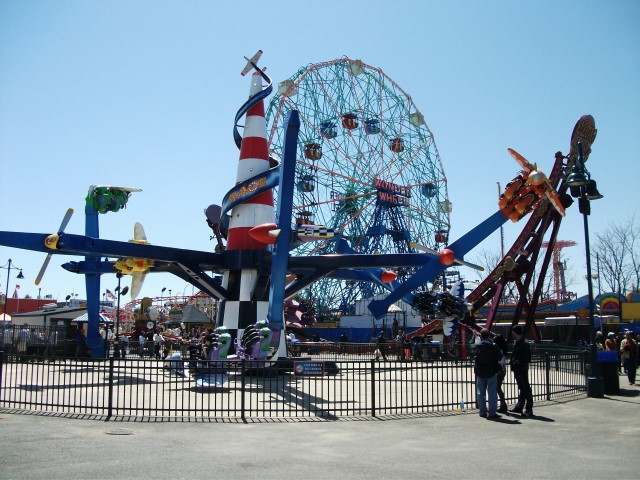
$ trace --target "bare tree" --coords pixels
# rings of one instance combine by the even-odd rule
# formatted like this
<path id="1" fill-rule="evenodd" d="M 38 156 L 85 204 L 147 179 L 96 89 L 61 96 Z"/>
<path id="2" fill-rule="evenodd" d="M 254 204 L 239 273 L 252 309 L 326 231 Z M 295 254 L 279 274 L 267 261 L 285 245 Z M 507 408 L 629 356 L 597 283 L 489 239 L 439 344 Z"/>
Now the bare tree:
<path id="1" fill-rule="evenodd" d="M 485 267 L 485 271 L 474 271 L 479 281 L 483 281 L 495 268 L 502 260 L 500 250 L 482 249 L 473 258 L 472 262 Z M 507 282 L 505 290 L 502 295 L 500 303 L 518 303 L 518 291 L 513 283 Z M 547 273 L 542 290 L 542 300 L 553 298 L 553 267 L 550 267 Z M 533 273 L 529 290 L 527 296 L 530 301 L 533 295 L 533 290 L 537 284 L 542 261 L 542 256 L 538 256 L 535 268 Z"/>
<path id="2" fill-rule="evenodd" d="M 629 223 L 631 234 L 626 238 L 629 245 L 629 251 L 631 252 L 629 265 L 632 291 L 635 292 L 640 291 L 640 227 L 635 225 L 635 216 L 633 216 Z"/>
<path id="3" fill-rule="evenodd" d="M 491 250 L 486 248 L 481 250 L 475 255 L 471 261 L 476 264 L 484 267 L 484 271 L 473 270 L 478 280 L 481 281 L 490 273 L 491 273 L 498 264 L 502 259 L 501 254 L 499 250 Z"/>
<path id="4" fill-rule="evenodd" d="M 619 224 L 610 223 L 604 232 L 596 233 L 594 247 L 591 252 L 593 258 L 597 255 L 601 279 L 610 290 L 624 296 L 632 288 L 638 288 L 638 280 L 640 276 L 640 229 L 635 222 L 635 215 Z"/>

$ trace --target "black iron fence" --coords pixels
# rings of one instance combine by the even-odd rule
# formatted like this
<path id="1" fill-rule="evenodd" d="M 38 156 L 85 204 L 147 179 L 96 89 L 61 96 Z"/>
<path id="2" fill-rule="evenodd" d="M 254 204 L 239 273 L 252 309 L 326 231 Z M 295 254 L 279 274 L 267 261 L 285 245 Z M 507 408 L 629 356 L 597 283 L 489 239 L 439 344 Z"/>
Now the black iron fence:
<path id="1" fill-rule="evenodd" d="M 475 409 L 475 379 L 472 359 L 433 358 L 423 361 L 400 361 L 393 359 L 379 361 L 370 356 L 377 346 L 369 344 L 367 352 L 343 352 L 335 344 L 337 360 L 324 358 L 320 352 L 268 364 L 247 361 L 229 362 L 200 362 L 187 358 L 171 361 L 133 356 L 97 360 L 56 356 L 7 354 L 0 355 L 0 408 L 16 410 L 87 416 L 105 419 L 207 420 L 285 418 L 318 418 L 365 417 L 452 412 Z M 585 392 L 585 356 L 579 349 L 568 350 L 535 353 L 530 369 L 530 377 L 535 401 L 552 400 Z M 503 389 L 511 403 L 517 398 L 517 388 L 511 373 L 507 373 Z M 368 354 L 368 359 L 349 358 Z"/>

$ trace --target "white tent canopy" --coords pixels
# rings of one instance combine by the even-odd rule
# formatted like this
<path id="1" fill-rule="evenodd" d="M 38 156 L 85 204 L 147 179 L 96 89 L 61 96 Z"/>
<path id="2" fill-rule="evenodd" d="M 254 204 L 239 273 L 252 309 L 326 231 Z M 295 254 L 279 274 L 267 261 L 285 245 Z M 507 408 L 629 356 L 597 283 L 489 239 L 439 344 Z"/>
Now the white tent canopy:
<path id="1" fill-rule="evenodd" d="M 73 319 L 72 321 L 78 323 L 87 323 L 88 321 L 88 313 L 85 312 L 85 313 Z M 101 314 L 99 314 L 99 322 L 102 323 L 113 323 L 113 320 Z"/>

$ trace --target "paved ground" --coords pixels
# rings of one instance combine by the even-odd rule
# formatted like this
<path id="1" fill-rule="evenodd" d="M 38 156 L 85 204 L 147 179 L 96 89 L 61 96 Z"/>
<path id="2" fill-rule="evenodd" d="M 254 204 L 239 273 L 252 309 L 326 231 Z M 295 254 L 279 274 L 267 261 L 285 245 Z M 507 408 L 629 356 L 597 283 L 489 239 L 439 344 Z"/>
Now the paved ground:
<path id="1" fill-rule="evenodd" d="M 611 479 L 640 479 L 640 422 L 640 386 L 625 386 L 619 395 L 596 399 L 583 397 L 536 407 L 533 420 L 509 416 L 497 421 L 488 421 L 471 412 L 441 416 L 333 421 L 264 421 L 244 424 L 235 422 L 201 423 L 171 423 L 109 422 L 1 412 L 0 479 L 197 479 L 201 478 L 248 479 L 404 479 L 433 478 L 462 479 L 470 478 Z"/>

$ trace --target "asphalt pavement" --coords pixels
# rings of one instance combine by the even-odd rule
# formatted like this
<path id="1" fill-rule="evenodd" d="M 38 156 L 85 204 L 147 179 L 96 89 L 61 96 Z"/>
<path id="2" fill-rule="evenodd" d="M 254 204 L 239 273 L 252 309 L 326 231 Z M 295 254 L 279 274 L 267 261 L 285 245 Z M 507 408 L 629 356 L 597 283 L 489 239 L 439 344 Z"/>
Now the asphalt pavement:
<path id="1" fill-rule="evenodd" d="M 419 415 L 380 419 L 310 420 L 264 420 L 247 423 L 233 421 L 203 422 L 107 422 L 91 419 L 0 411 L 0 479 L 151 479 L 158 480 L 201 479 L 416 479 L 431 478 L 462 479 L 490 478 L 547 479 L 640 479 L 640 386 L 626 386 L 622 387 L 620 394 L 599 399 L 580 396 L 534 406 L 534 418 L 524 419 L 512 414 L 493 421 L 480 418 L 476 411 L 423 416 Z"/>

